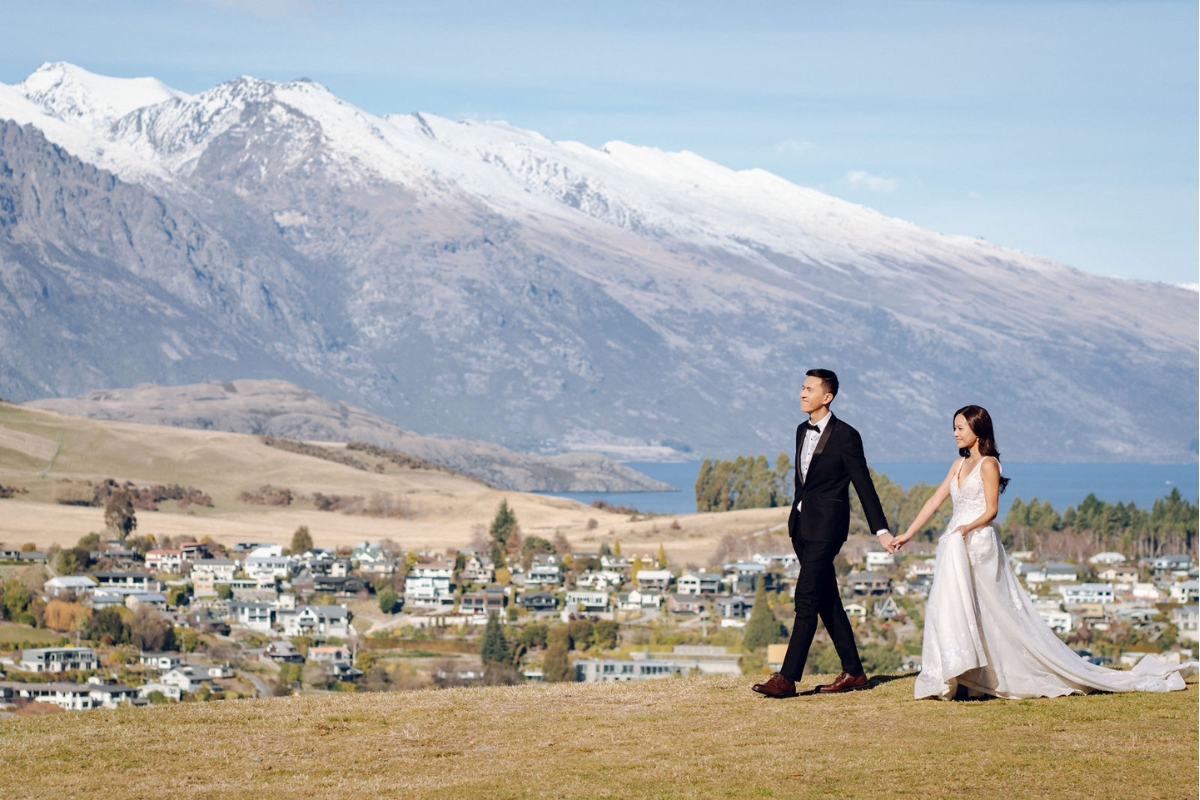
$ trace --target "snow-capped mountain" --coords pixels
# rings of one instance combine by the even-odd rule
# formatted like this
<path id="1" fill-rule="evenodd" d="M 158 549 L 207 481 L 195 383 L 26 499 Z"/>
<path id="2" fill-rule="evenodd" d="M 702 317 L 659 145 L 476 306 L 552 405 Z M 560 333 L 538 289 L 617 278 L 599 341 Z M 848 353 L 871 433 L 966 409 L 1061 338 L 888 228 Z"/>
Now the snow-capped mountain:
<path id="1" fill-rule="evenodd" d="M 948 414 L 966 402 L 984 402 L 1007 425 L 1006 456 L 1033 459 L 1189 459 L 1194 457 L 1197 407 L 1197 306 L 1195 294 L 1176 287 L 1098 277 L 976 239 L 937 234 L 756 170 L 734 171 L 697 156 L 613 142 L 599 149 L 546 138 L 504 123 L 457 122 L 425 114 L 373 116 L 306 79 L 283 84 L 242 77 L 189 97 L 152 79 L 105 79 L 68 64 L 52 64 L 0 92 L 1 143 L 0 202 L 14 209 L 0 225 L 0 345 L 0 393 L 20 398 L 69 394 L 140 381 L 184 382 L 241 377 L 279 377 L 370 408 L 418 431 L 474 436 L 524 448 L 687 446 L 705 454 L 786 450 L 797 415 L 794 396 L 805 367 L 822 363 L 839 370 L 845 387 L 835 409 L 862 429 L 875 459 L 943 458 Z M 1113 388 L 1137 383 L 1148 408 L 1132 408 Z"/>

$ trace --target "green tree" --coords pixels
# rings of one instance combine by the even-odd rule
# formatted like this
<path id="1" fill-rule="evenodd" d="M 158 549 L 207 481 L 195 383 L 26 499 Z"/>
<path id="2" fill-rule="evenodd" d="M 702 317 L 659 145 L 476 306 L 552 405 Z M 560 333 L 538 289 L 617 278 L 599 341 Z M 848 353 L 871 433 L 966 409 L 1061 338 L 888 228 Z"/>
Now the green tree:
<path id="1" fill-rule="evenodd" d="M 667 557 L 664 546 L 660 543 L 656 557 L 656 564 L 658 569 L 665 569 L 668 565 Z"/>
<path id="2" fill-rule="evenodd" d="M 757 583 L 755 598 L 750 617 L 744 630 L 743 641 L 744 646 L 747 650 L 756 651 L 778 641 L 780 632 L 780 624 L 774 616 L 767 599 L 764 580 L 759 579 Z"/>
<path id="3" fill-rule="evenodd" d="M 600 650 L 608 650 L 617 648 L 619 637 L 619 623 L 611 620 L 601 620 L 594 625 L 592 632 L 592 638 L 593 646 Z"/>
<path id="4" fill-rule="evenodd" d="M 569 682 L 574 680 L 574 675 L 571 669 L 565 635 L 558 638 L 549 645 L 543 660 L 543 679 L 548 682 Z"/>
<path id="5" fill-rule="evenodd" d="M 516 517 L 505 499 L 501 503 L 492 522 L 489 532 L 492 540 L 491 553 L 493 564 L 497 567 L 503 566 L 511 543 L 519 534 L 519 525 Z"/>
<path id="6" fill-rule="evenodd" d="M 189 653 L 194 652 L 199 645 L 200 641 L 199 635 L 192 628 L 177 628 L 175 631 L 175 637 L 179 645 L 181 651 Z"/>
<path id="7" fill-rule="evenodd" d="M 521 553 L 521 559 L 523 567 L 527 569 L 531 563 L 535 554 L 548 554 L 556 552 L 553 544 L 549 541 L 541 537 L 531 535 L 525 538 L 522 544 Z"/>
<path id="8" fill-rule="evenodd" d="M 219 598 L 225 600 L 229 600 L 232 596 L 232 586 L 226 582 L 216 584 L 216 592 Z"/>
<path id="9" fill-rule="evenodd" d="M 313 549 L 314 545 L 308 526 L 302 524 L 294 532 L 291 541 L 289 551 L 291 555 L 298 556 Z"/>
<path id="10" fill-rule="evenodd" d="M 394 612 L 399 599 L 397 592 L 390 587 L 386 587 L 378 592 L 378 600 L 381 611 L 385 613 L 390 614 Z"/>
<path id="11" fill-rule="evenodd" d="M 489 617 L 481 644 L 480 656 L 484 666 L 494 663 L 506 663 L 509 659 L 510 650 L 504 635 L 500 621 L 496 612 L 492 612 Z"/>
<path id="12" fill-rule="evenodd" d="M 107 638 L 107 644 L 127 644 L 130 640 L 130 627 L 124 618 L 121 612 L 113 608 L 103 608 L 96 613 L 90 622 L 86 634 L 90 640 L 102 642 Z"/>
<path id="13" fill-rule="evenodd" d="M 106 503 L 104 519 L 106 526 L 117 534 L 122 541 L 137 527 L 136 517 L 130 494 L 124 490 L 118 490 L 113 492 Z"/>

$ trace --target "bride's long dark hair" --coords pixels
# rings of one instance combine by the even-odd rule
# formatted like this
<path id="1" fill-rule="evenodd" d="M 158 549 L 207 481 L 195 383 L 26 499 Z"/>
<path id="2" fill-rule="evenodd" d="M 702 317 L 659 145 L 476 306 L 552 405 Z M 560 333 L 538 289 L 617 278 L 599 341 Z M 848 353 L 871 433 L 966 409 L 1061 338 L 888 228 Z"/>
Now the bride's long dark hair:
<path id="1" fill-rule="evenodd" d="M 977 437 L 981 455 L 994 457 L 999 461 L 1000 454 L 996 445 L 992 419 L 986 409 L 977 405 L 967 405 L 956 411 L 952 418 L 962 415 L 972 431 Z M 1004 492 L 1009 482 L 1009 478 L 1001 476 L 999 486 L 1000 493 Z M 970 448 L 959 448 L 959 455 L 964 458 L 970 455 Z"/>

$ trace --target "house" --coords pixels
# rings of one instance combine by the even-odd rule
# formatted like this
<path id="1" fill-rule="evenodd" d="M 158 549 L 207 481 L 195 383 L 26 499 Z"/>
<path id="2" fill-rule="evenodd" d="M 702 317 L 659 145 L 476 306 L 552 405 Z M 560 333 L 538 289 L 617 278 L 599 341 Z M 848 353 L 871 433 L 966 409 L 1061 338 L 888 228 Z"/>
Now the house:
<path id="1" fill-rule="evenodd" d="M 277 640 L 269 643 L 265 649 L 263 655 L 272 660 L 278 663 L 303 663 L 305 658 L 289 640 Z"/>
<path id="2" fill-rule="evenodd" d="M 178 687 L 182 693 L 189 693 L 194 692 L 210 681 L 207 675 L 200 672 L 193 666 L 183 665 L 168 671 L 161 676 L 159 682 L 171 686 Z"/>
<path id="3" fill-rule="evenodd" d="M 133 589 L 147 593 L 163 591 L 164 585 L 148 573 L 119 571 L 96 571 L 91 573 L 101 587 L 110 588 L 120 587 Z"/>
<path id="4" fill-rule="evenodd" d="M 784 569 L 789 567 L 798 565 L 799 561 L 797 557 L 794 553 L 756 553 L 751 557 L 751 561 L 762 565 L 768 568 L 775 564 Z"/>
<path id="5" fill-rule="evenodd" d="M 586 613 L 595 612 L 605 612 L 609 610 L 609 596 L 607 592 L 601 591 L 595 591 L 573 590 L 566 593 L 566 606 L 574 605 L 578 611 Z"/>
<path id="6" fill-rule="evenodd" d="M 599 557 L 600 566 L 604 569 L 619 571 L 623 571 L 629 569 L 630 563 L 627 557 L 623 555 L 611 554 L 604 554 Z"/>
<path id="7" fill-rule="evenodd" d="M 865 565 L 868 571 L 874 570 L 883 567 L 895 565 L 895 559 L 893 555 L 885 551 L 876 551 L 872 550 L 865 553 Z"/>
<path id="8" fill-rule="evenodd" d="M 586 683 L 624 681 L 666 678 L 685 673 L 689 671 L 687 667 L 655 659 L 630 660 L 626 661 L 614 659 L 581 659 L 574 662 L 577 681 Z"/>
<path id="9" fill-rule="evenodd" d="M 453 606 L 454 600 L 452 588 L 449 577 L 437 576 L 418 576 L 411 571 L 405 580 L 404 601 L 406 606 L 432 607 Z"/>
<path id="10" fill-rule="evenodd" d="M 1176 626 L 1179 640 L 1196 641 L 1200 638 L 1198 631 L 1198 623 L 1200 623 L 1200 609 L 1195 605 L 1186 605 L 1172 610 L 1172 623 Z"/>
<path id="11" fill-rule="evenodd" d="M 1176 583 L 1171 586 L 1169 593 L 1172 600 L 1178 603 L 1196 603 L 1200 598 L 1200 581 L 1194 579 Z"/>
<path id="12" fill-rule="evenodd" d="M 1134 583 L 1130 591 L 1130 596 L 1137 599 L 1157 602 L 1163 599 L 1166 595 L 1153 583 L 1144 582 L 1146 583 Z"/>
<path id="13" fill-rule="evenodd" d="M 139 663 L 143 665 L 151 667 L 158 670 L 171 670 L 181 665 L 181 657 L 179 653 L 169 652 L 142 652 L 139 657 Z"/>
<path id="14" fill-rule="evenodd" d="M 247 558 L 283 558 L 283 545 L 269 543 L 260 543 L 249 549 L 247 553 Z"/>
<path id="15" fill-rule="evenodd" d="M 1114 566 L 1103 570 L 1097 576 L 1100 580 L 1122 584 L 1131 585 L 1139 581 L 1140 575 L 1136 568 L 1130 567 Z"/>
<path id="16" fill-rule="evenodd" d="M 1116 552 L 1107 551 L 1094 554 L 1088 559 L 1089 563 L 1095 566 L 1118 566 L 1124 564 L 1126 560 L 1125 556 Z"/>
<path id="17" fill-rule="evenodd" d="M 238 562 L 231 559 L 221 558 L 210 558 L 191 562 L 190 573 L 194 581 L 200 576 L 209 574 L 215 582 L 228 582 L 233 580 L 238 570 Z"/>
<path id="18" fill-rule="evenodd" d="M 264 602 L 254 602 L 232 601 L 228 605 L 229 613 L 227 617 L 231 623 L 236 624 L 251 630 L 263 633 L 271 632 L 273 626 L 275 609 L 272 603 Z"/>
<path id="19" fill-rule="evenodd" d="M 675 593 L 668 596 L 668 610 L 675 613 L 690 614 L 698 614 L 704 610 L 704 601 L 697 595 L 688 595 L 679 593 Z"/>
<path id="20" fill-rule="evenodd" d="M 184 561 L 182 550 L 171 548 L 156 548 L 146 552 L 145 559 L 146 566 L 152 573 L 165 572 L 176 574 L 181 572 Z"/>
<path id="21" fill-rule="evenodd" d="M 139 687 L 137 691 L 140 698 L 148 698 L 153 692 L 158 692 L 168 699 L 180 701 L 183 693 L 179 686 L 157 682 L 149 682 Z"/>
<path id="22" fill-rule="evenodd" d="M 388 560 L 387 556 L 384 552 L 381 543 L 360 542 L 351 553 L 350 560 L 358 564 L 371 563 Z"/>
<path id="23" fill-rule="evenodd" d="M 1060 585 L 1058 588 L 1065 604 L 1072 605 L 1084 603 L 1114 603 L 1114 586 L 1110 583 L 1084 583 L 1076 585 Z"/>
<path id="24" fill-rule="evenodd" d="M 352 658 L 351 652 L 347 647 L 338 645 L 330 646 L 312 646 L 308 648 L 307 659 L 314 663 L 321 663 L 325 664 L 337 662 L 350 663 Z"/>
<path id="25" fill-rule="evenodd" d="M 345 605 L 306 605 L 285 616 L 284 629 L 287 636 L 310 636 L 316 638 L 348 638 L 352 616 Z"/>
<path id="26" fill-rule="evenodd" d="M 368 589 L 368 583 L 362 578 L 351 576 L 318 575 L 313 577 L 313 589 L 317 592 L 346 597 L 352 597 Z"/>
<path id="27" fill-rule="evenodd" d="M 487 598 L 484 592 L 473 592 L 471 593 L 464 593 L 459 600 L 459 610 L 461 614 L 478 615 L 488 615 Z"/>
<path id="28" fill-rule="evenodd" d="M 1192 558 L 1184 554 L 1170 554 L 1160 556 L 1149 560 L 1149 564 L 1150 568 L 1157 572 L 1170 571 L 1186 571 L 1190 569 L 1192 565 Z"/>
<path id="29" fill-rule="evenodd" d="M 528 586 L 539 586 L 558 585 L 562 583 L 562 571 L 560 566 L 556 564 L 533 564 L 526 575 L 524 583 Z"/>
<path id="30" fill-rule="evenodd" d="M 280 556 L 249 556 L 243 561 L 242 568 L 248 578 L 255 579 L 261 576 L 269 576 L 286 580 L 292 576 L 296 561 L 290 557 Z"/>
<path id="31" fill-rule="evenodd" d="M 635 589 L 628 592 L 618 594 L 618 608 L 626 610 L 660 609 L 662 602 L 662 594 L 656 591 Z"/>
<path id="32" fill-rule="evenodd" d="M 97 669 L 99 663 L 95 651 L 89 647 L 52 647 L 23 650 L 19 667 L 23 672 L 58 672 Z"/>
<path id="33" fill-rule="evenodd" d="M 579 576 L 576 580 L 576 588 L 588 588 L 603 591 L 618 588 L 625 582 L 625 576 L 621 573 L 611 570 L 601 570 L 597 571 L 588 571 Z"/>
<path id="34" fill-rule="evenodd" d="M 443 580 L 448 584 L 453 580 L 454 562 L 441 558 L 437 559 L 425 559 L 420 561 L 411 568 L 408 574 L 409 577 L 428 578 Z"/>
<path id="35" fill-rule="evenodd" d="M 1024 573 L 1026 583 L 1031 585 L 1049 582 L 1073 582 L 1078 580 L 1077 568 L 1072 565 L 1061 563 L 1051 563 L 1053 564 L 1030 566 Z"/>
<path id="36" fill-rule="evenodd" d="M 359 571 L 362 576 L 371 578 L 380 577 L 387 577 L 395 574 L 398 569 L 398 562 L 394 559 L 385 559 L 361 563 L 359 566 Z"/>
<path id="37" fill-rule="evenodd" d="M 97 587 L 97 581 L 92 577 L 85 575 L 72 575 L 70 576 L 57 576 L 45 582 L 43 590 L 49 598 L 57 598 L 83 595 Z"/>
<path id="38" fill-rule="evenodd" d="M 484 584 L 489 583 L 495 580 L 495 570 L 490 558 L 478 555 L 473 555 L 465 561 L 464 568 L 461 573 L 462 580 L 469 583 Z"/>
<path id="39" fill-rule="evenodd" d="M 157 609 L 165 609 L 167 604 L 166 596 L 158 592 L 148 593 L 137 592 L 125 595 L 124 600 L 124 604 L 132 611 L 136 611 L 143 607 L 147 607 Z"/>
<path id="40" fill-rule="evenodd" d="M 925 577 L 932 578 L 935 568 L 936 559 L 930 558 L 910 561 L 906 569 L 906 576 L 910 579 Z"/>
<path id="41" fill-rule="evenodd" d="M 639 590 L 653 590 L 666 591 L 670 586 L 673 576 L 669 570 L 663 569 L 657 570 L 641 570 L 637 572 L 636 579 L 636 585 Z"/>
<path id="42" fill-rule="evenodd" d="M 355 680 L 363 676 L 363 671 L 356 668 L 348 661 L 334 661 L 327 664 L 325 668 L 326 674 L 331 678 L 338 681 L 347 682 Z"/>
<path id="43" fill-rule="evenodd" d="M 62 682 L 34 683 L 7 682 L 0 685 L 15 697 L 56 705 L 65 710 L 87 710 L 99 707 L 102 701 L 92 696 L 92 685 Z"/>
<path id="44" fill-rule="evenodd" d="M 137 696 L 138 692 L 135 688 L 121 684 L 115 681 L 105 679 L 100 676 L 93 676 L 88 679 L 87 684 L 93 703 L 93 707 L 118 708 L 123 704 L 131 701 Z"/>
<path id="45" fill-rule="evenodd" d="M 500 613 L 504 611 L 507 604 L 507 595 L 505 587 L 496 585 L 485 587 L 484 592 L 486 603 L 486 607 L 489 612 L 494 611 Z"/>
<path id="46" fill-rule="evenodd" d="M 866 619 L 868 612 L 866 606 L 856 602 L 844 604 L 845 610 L 852 623 L 860 623 Z"/>
<path id="47" fill-rule="evenodd" d="M 1039 609 L 1038 613 L 1050 628 L 1056 633 L 1065 635 L 1071 632 L 1075 626 L 1075 617 L 1073 614 L 1059 610 Z"/>
<path id="48" fill-rule="evenodd" d="M 848 584 L 855 594 L 874 595 L 881 595 L 890 591 L 891 585 L 890 579 L 883 575 L 868 572 L 852 573 L 848 579 Z"/>
<path id="49" fill-rule="evenodd" d="M 721 577 L 715 573 L 700 572 L 702 573 L 688 573 L 681 575 L 677 582 L 677 592 L 681 594 L 696 595 L 716 595 L 720 589 Z"/>
<path id="50" fill-rule="evenodd" d="M 896 602 L 893 597 L 889 596 L 875 602 L 872 610 L 873 616 L 886 620 L 892 620 L 902 614 L 902 610 Z"/>
<path id="51" fill-rule="evenodd" d="M 714 606 L 717 617 L 741 619 L 749 617 L 753 606 L 753 599 L 742 596 L 720 596 L 714 599 Z"/>
<path id="52" fill-rule="evenodd" d="M 554 610 L 557 606 L 557 600 L 552 593 L 537 591 L 523 593 L 519 596 L 516 601 L 518 605 L 529 610 L 538 611 Z"/>

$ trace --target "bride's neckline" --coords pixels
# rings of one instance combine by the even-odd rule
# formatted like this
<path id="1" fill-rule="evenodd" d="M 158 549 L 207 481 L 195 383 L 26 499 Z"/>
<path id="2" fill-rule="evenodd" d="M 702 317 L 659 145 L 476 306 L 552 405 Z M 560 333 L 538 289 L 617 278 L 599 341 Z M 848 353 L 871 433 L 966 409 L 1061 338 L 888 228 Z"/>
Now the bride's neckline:
<path id="1" fill-rule="evenodd" d="M 986 459 L 986 456 L 980 458 L 966 475 L 962 477 L 962 468 L 967 462 L 968 458 L 963 458 L 959 465 L 955 478 L 955 485 L 960 491 L 965 482 Z"/>

